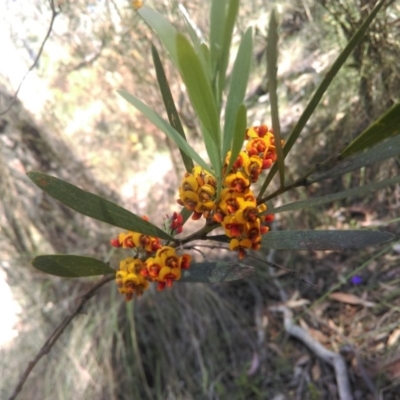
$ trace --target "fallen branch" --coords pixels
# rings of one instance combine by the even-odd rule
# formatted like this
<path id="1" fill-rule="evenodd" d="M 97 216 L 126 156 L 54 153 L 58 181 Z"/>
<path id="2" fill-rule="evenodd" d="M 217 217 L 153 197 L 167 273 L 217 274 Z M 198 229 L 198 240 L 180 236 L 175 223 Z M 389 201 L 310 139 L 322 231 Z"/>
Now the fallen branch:
<path id="1" fill-rule="evenodd" d="M 270 308 L 273 310 L 283 312 L 284 318 L 284 328 L 289 335 L 299 340 L 303 343 L 318 357 L 333 367 L 335 374 L 340 400 L 353 400 L 345 361 L 341 355 L 327 349 L 314 339 L 311 336 L 305 329 L 293 323 L 293 316 L 291 311 L 285 306 L 279 306 Z"/>
<path id="2" fill-rule="evenodd" d="M 76 306 L 74 310 L 64 319 L 47 340 L 35 357 L 28 365 L 26 369 L 15 388 L 13 393 L 8 400 L 14 400 L 21 391 L 24 385 L 30 374 L 42 357 L 48 353 L 57 341 L 67 327 L 72 321 L 82 310 L 87 301 L 92 297 L 100 287 L 114 279 L 114 275 L 108 275 L 103 278 L 89 289 L 81 298 L 80 302 Z"/>

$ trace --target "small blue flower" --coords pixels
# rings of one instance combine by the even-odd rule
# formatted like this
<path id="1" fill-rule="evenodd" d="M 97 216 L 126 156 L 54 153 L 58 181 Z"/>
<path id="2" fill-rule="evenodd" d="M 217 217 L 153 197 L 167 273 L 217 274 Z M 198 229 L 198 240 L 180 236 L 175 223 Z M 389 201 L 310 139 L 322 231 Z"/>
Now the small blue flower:
<path id="1" fill-rule="evenodd" d="M 363 278 L 359 275 L 355 275 L 350 279 L 350 283 L 354 285 L 358 285 L 362 283 L 363 283 Z"/>

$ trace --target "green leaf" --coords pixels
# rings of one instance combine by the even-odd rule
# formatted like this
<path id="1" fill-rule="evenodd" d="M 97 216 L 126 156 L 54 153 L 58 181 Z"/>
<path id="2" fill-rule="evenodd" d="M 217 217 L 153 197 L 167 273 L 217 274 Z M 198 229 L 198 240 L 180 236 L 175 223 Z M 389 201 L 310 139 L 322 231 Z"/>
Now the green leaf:
<path id="1" fill-rule="evenodd" d="M 224 28 L 220 58 L 217 64 L 217 68 L 216 73 L 218 76 L 218 102 L 221 106 L 222 95 L 225 87 L 225 82 L 227 69 L 229 61 L 229 56 L 231 47 L 232 37 L 233 31 L 239 8 L 239 0 L 230 0 L 228 4 L 228 9 L 225 22 L 224 24 Z M 247 85 L 247 78 L 246 83 Z M 222 25 L 222 19 L 221 22 Z"/>
<path id="2" fill-rule="evenodd" d="M 340 157 L 344 158 L 350 155 L 375 145 L 388 137 L 398 135 L 400 132 L 400 103 L 397 103 L 390 108 L 387 112 L 373 123 L 355 139 L 340 153 Z"/>
<path id="3" fill-rule="evenodd" d="M 199 165 L 211 173 L 213 173 L 209 166 L 188 143 L 187 141 L 183 139 L 181 135 L 166 121 L 153 110 L 140 100 L 136 97 L 123 90 L 118 90 L 118 93 L 126 100 L 145 115 L 151 122 L 168 136 L 172 140 L 176 143 L 178 147 L 182 150 Z"/>
<path id="4" fill-rule="evenodd" d="M 217 177 L 220 177 L 221 167 L 221 138 L 218 112 L 211 86 L 197 54 L 192 46 L 185 36 L 177 34 L 177 52 L 180 70 L 184 82 L 190 99 L 194 109 L 200 120 L 202 129 L 203 137 L 208 155 Z"/>
<path id="5" fill-rule="evenodd" d="M 183 220 L 183 224 L 182 224 L 183 226 L 192 214 L 193 212 L 183 207 L 180 212 L 181 216 L 182 214 Z"/>
<path id="6" fill-rule="evenodd" d="M 191 264 L 190 269 L 182 271 L 182 278 L 177 282 L 205 282 L 209 283 L 233 281 L 247 278 L 251 276 L 255 273 L 255 268 L 249 265 L 231 261 L 217 261 L 213 262 L 204 262 Z"/>
<path id="7" fill-rule="evenodd" d="M 278 46 L 278 23 L 276 17 L 275 10 L 272 10 L 270 17 L 268 32 L 266 57 L 267 61 L 267 68 L 268 88 L 270 101 L 272 125 L 277 155 L 277 162 L 280 178 L 281 187 L 284 187 L 285 181 L 284 159 L 281 142 L 278 101 L 277 92 L 277 80 Z"/>
<path id="8" fill-rule="evenodd" d="M 33 259 L 32 264 L 35 268 L 45 273 L 57 276 L 74 278 L 75 277 L 84 277 L 111 274 L 115 274 L 115 270 L 111 268 L 105 263 L 99 260 L 93 258 L 73 255 L 42 255 Z"/>
<path id="9" fill-rule="evenodd" d="M 334 250 L 357 249 L 386 242 L 394 238 L 393 234 L 386 232 L 359 230 L 337 231 L 307 230 L 302 231 L 277 231 L 269 232 L 262 236 L 262 249 L 290 250 Z"/>
<path id="10" fill-rule="evenodd" d="M 225 110 L 225 117 L 223 141 L 222 155 L 224 158 L 232 145 L 232 141 L 235 133 L 234 129 L 239 109 L 244 101 L 250 70 L 252 55 L 252 32 L 250 27 L 243 36 L 239 48 L 235 61 L 232 72 L 227 100 Z M 243 143 L 245 130 L 242 133 Z"/>
<path id="11" fill-rule="evenodd" d="M 233 164 L 236 160 L 242 148 L 245 137 L 245 132 L 247 124 L 247 113 L 246 108 L 243 103 L 239 107 L 236 117 L 234 133 L 230 160 L 228 165 L 226 169 L 226 174 L 228 174 Z"/>
<path id="12" fill-rule="evenodd" d="M 201 34 L 199 29 L 191 18 L 183 4 L 179 3 L 178 7 L 184 19 L 185 23 L 189 36 L 202 64 L 204 70 L 210 82 L 211 82 L 212 78 L 212 74 L 210 62 L 209 51 L 205 43 L 202 43 L 198 33 L 198 31 L 201 36 Z"/>
<path id="13" fill-rule="evenodd" d="M 172 237 L 156 226 L 144 220 L 136 215 L 112 202 L 109 201 L 99 196 L 83 190 L 69 183 L 52 176 L 38 172 L 29 172 L 27 175 L 38 187 L 57 200 L 74 210 L 82 214 L 120 228 L 153 236 L 172 241 Z"/>
<path id="14" fill-rule="evenodd" d="M 200 50 L 202 57 L 201 57 L 204 61 L 205 66 L 204 67 L 206 71 L 207 69 L 207 76 L 209 76 L 211 81 L 211 77 L 212 71 L 211 73 L 211 68 L 210 51 L 208 47 L 205 43 L 201 43 Z"/>
<path id="15" fill-rule="evenodd" d="M 331 162 L 326 165 L 322 162 L 318 170 L 307 178 L 306 183 L 307 185 L 344 174 L 351 171 L 386 160 L 393 157 L 400 155 L 400 135 L 398 135 L 388 139 L 365 151 L 343 160 L 333 160 L 333 166 Z"/>
<path id="16" fill-rule="evenodd" d="M 291 203 L 275 208 L 268 206 L 268 210 L 260 214 L 260 215 L 272 213 L 274 214 L 284 212 L 297 210 L 312 207 L 319 206 L 339 200 L 356 196 L 367 195 L 365 194 L 374 193 L 380 189 L 400 182 L 400 175 L 395 177 L 389 178 L 375 183 L 354 188 L 336 193 L 316 198 L 310 198 L 304 201 L 300 201 Z"/>
<path id="17" fill-rule="evenodd" d="M 306 230 L 302 231 L 271 231 L 262 236 L 262 249 L 289 250 L 334 250 L 357 249 L 386 242 L 394 238 L 393 234 L 386 232 L 359 230 L 337 231 L 325 230 Z M 206 236 L 208 240 L 224 243 L 228 243 L 230 239 L 225 235 Z"/>
<path id="18" fill-rule="evenodd" d="M 304 127 L 313 113 L 330 84 L 345 62 L 350 54 L 362 39 L 366 31 L 378 12 L 382 7 L 384 3 L 384 0 L 380 0 L 376 5 L 367 18 L 350 40 L 344 49 L 339 55 L 313 95 L 310 101 L 297 122 L 289 136 L 283 148 L 284 157 L 286 157 L 289 152 L 297 140 Z M 268 175 L 263 184 L 258 197 L 260 199 L 277 171 L 277 164 L 275 163 L 270 170 Z"/>
<path id="19" fill-rule="evenodd" d="M 217 71 L 218 69 L 222 51 L 223 37 L 224 32 L 225 20 L 226 0 L 212 0 L 211 4 L 210 13 L 210 35 L 209 39 L 210 47 L 210 56 L 214 79 L 217 75 Z"/>
<path id="20" fill-rule="evenodd" d="M 147 24 L 156 34 L 158 38 L 167 50 L 171 57 L 175 65 L 178 66 L 176 47 L 176 36 L 177 32 L 174 26 L 163 16 L 154 10 L 144 6 L 137 11 L 140 16 Z"/>
<path id="21" fill-rule="evenodd" d="M 181 136 L 185 141 L 187 141 L 184 130 L 179 117 L 172 95 L 158 52 L 154 45 L 152 45 L 152 49 L 153 61 L 155 66 L 157 78 L 160 89 L 165 107 L 167 112 L 168 118 L 171 125 Z M 193 160 L 181 149 L 179 149 L 181 154 L 182 159 L 186 169 L 186 171 L 191 172 L 194 166 Z"/>
<path id="22" fill-rule="evenodd" d="M 206 236 L 206 239 L 222 243 L 228 243 L 230 242 L 230 238 L 223 234 L 219 235 L 214 235 Z"/>
<path id="23" fill-rule="evenodd" d="M 183 17 L 187 31 L 194 47 L 198 50 L 200 49 L 201 42 L 197 32 L 199 31 L 199 29 L 191 18 L 185 7 L 181 2 L 178 6 L 178 8 L 180 12 Z"/>

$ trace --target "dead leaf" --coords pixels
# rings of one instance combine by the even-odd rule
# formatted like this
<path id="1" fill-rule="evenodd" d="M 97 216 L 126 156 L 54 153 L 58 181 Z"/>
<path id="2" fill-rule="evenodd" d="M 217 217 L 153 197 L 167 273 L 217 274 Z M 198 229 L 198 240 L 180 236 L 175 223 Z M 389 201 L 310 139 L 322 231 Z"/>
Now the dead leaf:
<path id="1" fill-rule="evenodd" d="M 310 304 L 310 301 L 306 299 L 299 299 L 297 300 L 290 300 L 285 303 L 285 305 L 289 308 L 293 308 L 302 307 L 306 305 Z"/>
<path id="2" fill-rule="evenodd" d="M 318 362 L 316 362 L 313 366 L 311 370 L 311 372 L 312 378 L 314 382 L 318 382 L 321 376 L 321 370 L 320 366 Z"/>
<path id="3" fill-rule="evenodd" d="M 396 355 L 392 356 L 390 360 L 386 361 L 383 366 L 383 368 L 392 380 L 396 380 L 400 378 L 400 354 L 397 353 Z"/>
<path id="4" fill-rule="evenodd" d="M 281 357 L 285 357 L 284 353 L 283 352 L 280 348 L 279 346 L 272 342 L 271 342 L 267 344 L 268 348 L 270 349 L 276 354 Z"/>
<path id="5" fill-rule="evenodd" d="M 330 299 L 340 302 L 353 305 L 361 305 L 367 307 L 374 307 L 377 303 L 369 302 L 355 295 L 341 292 L 334 292 L 336 293 L 331 293 L 329 296 Z"/>
<path id="6" fill-rule="evenodd" d="M 400 329 L 395 329 L 390 335 L 387 342 L 388 346 L 393 346 L 400 338 Z"/>
<path id="7" fill-rule="evenodd" d="M 296 366 L 300 367 L 305 365 L 306 364 L 310 361 L 310 356 L 307 354 L 303 354 L 305 355 L 300 356 L 298 360 L 296 362 Z"/>
<path id="8" fill-rule="evenodd" d="M 260 362 L 258 353 L 254 352 L 252 358 L 251 364 L 248 370 L 247 371 L 247 376 L 253 376 L 257 371 L 260 365 Z"/>
<path id="9" fill-rule="evenodd" d="M 317 341 L 320 343 L 329 343 L 329 340 L 327 336 L 319 330 L 311 328 L 309 328 L 309 332 L 312 337 Z"/>

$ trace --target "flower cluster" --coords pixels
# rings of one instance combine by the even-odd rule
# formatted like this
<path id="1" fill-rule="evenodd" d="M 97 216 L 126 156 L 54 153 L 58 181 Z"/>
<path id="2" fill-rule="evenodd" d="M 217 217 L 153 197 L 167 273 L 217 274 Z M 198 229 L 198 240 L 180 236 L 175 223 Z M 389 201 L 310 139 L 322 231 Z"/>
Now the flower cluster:
<path id="1" fill-rule="evenodd" d="M 147 235 L 137 232 L 128 231 L 124 233 L 119 234 L 118 238 L 111 240 L 111 244 L 115 247 L 130 248 L 134 248 L 139 249 L 145 251 L 148 255 L 158 250 L 161 246 L 160 239 L 158 238 Z"/>
<path id="2" fill-rule="evenodd" d="M 126 302 L 130 300 L 135 296 L 140 296 L 149 286 L 149 282 L 157 282 L 157 287 L 159 291 L 167 287 L 171 287 L 173 282 L 181 278 L 181 271 L 189 268 L 191 261 L 191 256 L 185 253 L 181 256 L 177 256 L 175 248 L 168 246 L 162 246 L 159 238 L 154 237 L 136 232 L 128 231 L 111 240 L 111 244 L 115 247 L 128 248 L 134 249 L 136 253 L 136 258 L 129 257 L 121 261 L 119 268 L 116 274 L 116 282 L 120 293 L 125 295 Z M 179 214 L 175 213 L 171 219 L 171 230 L 181 231 L 182 225 L 182 220 Z"/>
<path id="3" fill-rule="evenodd" d="M 145 269 L 145 266 L 142 260 L 130 257 L 121 261 L 120 264 L 119 269 L 116 274 L 116 281 L 118 289 L 120 293 L 125 295 L 126 302 L 130 300 L 135 296 L 139 296 L 149 287 L 149 283 L 147 279 L 142 275 L 141 271 Z"/>
<path id="4" fill-rule="evenodd" d="M 193 168 L 192 173 L 185 173 L 182 183 L 179 189 L 179 196 L 178 203 L 193 212 L 192 219 L 197 220 L 202 216 L 205 218 L 209 218 L 212 212 L 215 208 L 215 202 L 217 182 L 214 176 L 200 167 L 197 166 Z"/>
<path id="5" fill-rule="evenodd" d="M 166 225 L 166 231 L 172 234 L 178 234 L 182 233 L 183 229 L 183 217 L 182 215 L 177 213 L 178 212 L 174 212 L 170 220 L 168 214 L 166 219 L 170 221 L 168 222 L 170 223 Z"/>
<path id="6" fill-rule="evenodd" d="M 270 168 L 276 160 L 276 151 L 273 134 L 265 124 L 247 129 L 245 150 L 241 151 L 229 171 L 226 171 L 230 162 L 230 151 L 227 155 L 224 166 L 224 179 L 219 201 L 216 197 L 216 181 L 214 176 L 197 166 L 193 169 L 192 173 L 186 173 L 180 186 L 178 203 L 182 205 L 189 210 L 193 211 L 192 219 L 198 219 L 202 216 L 207 219 L 221 224 L 230 240 L 230 249 L 237 251 L 240 259 L 244 257 L 246 249 L 259 249 L 261 245 L 261 235 L 267 232 L 269 228 L 262 223 L 273 221 L 273 215 L 267 215 L 261 218 L 259 214 L 267 210 L 267 206 L 263 204 L 258 205 L 255 197 L 250 188 L 251 184 L 257 182 L 261 171 Z"/>

